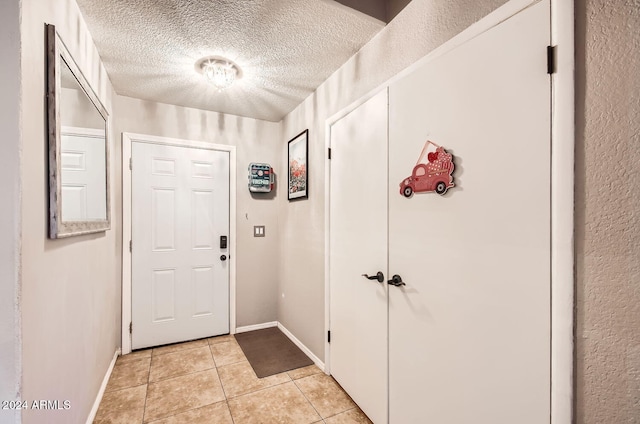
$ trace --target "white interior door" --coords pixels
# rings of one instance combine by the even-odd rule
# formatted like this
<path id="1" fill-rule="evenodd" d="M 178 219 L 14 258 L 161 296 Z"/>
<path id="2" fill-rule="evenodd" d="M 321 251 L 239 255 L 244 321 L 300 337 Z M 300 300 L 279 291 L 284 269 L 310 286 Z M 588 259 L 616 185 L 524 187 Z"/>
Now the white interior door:
<path id="1" fill-rule="evenodd" d="M 132 348 L 136 349 L 229 333 L 229 287 L 228 248 L 221 248 L 220 236 L 229 237 L 229 152 L 135 142 L 132 145 L 132 317 Z"/>
<path id="2" fill-rule="evenodd" d="M 387 421 L 387 283 L 365 278 L 362 274 L 375 275 L 380 271 L 387 277 L 387 146 L 387 91 L 385 90 L 331 126 L 331 150 L 330 247 L 330 267 L 331 373 L 366 414 L 377 424 Z"/>
<path id="3" fill-rule="evenodd" d="M 389 288 L 390 422 L 396 424 L 438 423 L 455 424 L 541 424 L 550 420 L 550 79 L 546 72 L 546 47 L 549 42 L 549 1 L 539 2 L 468 42 L 435 59 L 390 87 L 389 272 L 400 274 L 406 286 Z M 455 185 L 443 197 L 435 193 L 416 193 L 409 199 L 399 193 L 399 184 L 410 175 L 426 140 L 433 140 L 455 155 Z"/>

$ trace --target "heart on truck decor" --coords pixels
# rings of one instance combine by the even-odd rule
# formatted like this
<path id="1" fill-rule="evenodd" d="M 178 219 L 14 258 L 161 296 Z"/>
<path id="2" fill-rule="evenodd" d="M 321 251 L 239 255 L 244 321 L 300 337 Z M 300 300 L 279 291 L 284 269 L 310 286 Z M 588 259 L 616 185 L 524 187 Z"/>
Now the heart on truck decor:
<path id="1" fill-rule="evenodd" d="M 443 196 L 449 188 L 454 187 L 454 183 L 453 172 L 455 167 L 453 155 L 445 150 L 443 147 L 427 139 L 421 153 L 411 175 L 403 180 L 400 184 L 400 194 L 407 198 L 412 197 L 414 193 L 433 192 Z"/>

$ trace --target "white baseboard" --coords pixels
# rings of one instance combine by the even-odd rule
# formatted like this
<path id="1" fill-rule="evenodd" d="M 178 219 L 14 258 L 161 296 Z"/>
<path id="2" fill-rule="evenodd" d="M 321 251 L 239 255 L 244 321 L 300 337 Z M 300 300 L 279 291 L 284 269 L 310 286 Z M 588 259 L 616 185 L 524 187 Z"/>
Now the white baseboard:
<path id="1" fill-rule="evenodd" d="M 121 352 L 120 348 L 117 348 L 114 354 L 114 356 L 106 373 L 99 391 L 97 395 L 93 406 L 87 419 L 86 424 L 92 424 L 94 421 L 107 386 L 109 380 L 115 365 L 117 359 Z"/>
<path id="2" fill-rule="evenodd" d="M 278 321 L 273 321 L 275 322 L 270 322 L 252 325 L 240 327 L 237 327 L 235 331 L 236 334 L 241 333 L 263 329 L 270 328 L 278 326 Z"/>
<path id="3" fill-rule="evenodd" d="M 278 328 L 299 348 L 323 371 L 325 371 L 325 366 L 323 362 L 315 355 L 299 340 L 288 330 L 280 323 L 278 321 L 277 323 Z"/>

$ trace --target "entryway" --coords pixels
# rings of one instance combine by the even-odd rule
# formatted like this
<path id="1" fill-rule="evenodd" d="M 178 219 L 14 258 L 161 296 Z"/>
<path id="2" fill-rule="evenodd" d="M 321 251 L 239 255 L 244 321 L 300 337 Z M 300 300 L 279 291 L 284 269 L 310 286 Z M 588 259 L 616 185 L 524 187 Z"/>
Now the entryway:
<path id="1" fill-rule="evenodd" d="M 235 332 L 235 191 L 229 188 L 235 188 L 235 147 L 125 133 L 123 137 L 123 163 L 129 164 L 129 169 L 123 170 L 123 208 L 124 212 L 123 251 L 123 354 L 138 349 L 226 334 Z"/>

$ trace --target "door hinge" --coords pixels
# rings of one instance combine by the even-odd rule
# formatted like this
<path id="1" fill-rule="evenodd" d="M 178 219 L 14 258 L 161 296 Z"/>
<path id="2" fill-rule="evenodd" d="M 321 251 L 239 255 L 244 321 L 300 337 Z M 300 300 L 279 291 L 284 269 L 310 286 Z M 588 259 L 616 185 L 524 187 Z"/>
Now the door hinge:
<path id="1" fill-rule="evenodd" d="M 332 158 L 332 149 L 330 148 L 328 148 L 328 159 L 331 160 Z"/>
<path id="2" fill-rule="evenodd" d="M 556 61 L 557 63 L 557 46 L 547 46 L 547 72 L 548 74 L 552 74 L 556 73 L 557 70 L 556 65 L 557 67 Z"/>
<path id="3" fill-rule="evenodd" d="M 330 343 L 331 341 L 331 333 L 329 330 L 327 333 L 327 342 Z"/>
<path id="4" fill-rule="evenodd" d="M 131 253 L 132 251 L 132 240 L 130 240 L 129 245 L 129 249 Z"/>
<path id="5" fill-rule="evenodd" d="M 129 169 L 132 170 L 132 158 L 130 158 L 129 161 Z"/>
<path id="6" fill-rule="evenodd" d="M 129 329 L 129 333 L 132 334 L 132 322 L 130 322 Z"/>

